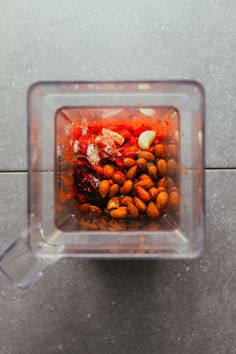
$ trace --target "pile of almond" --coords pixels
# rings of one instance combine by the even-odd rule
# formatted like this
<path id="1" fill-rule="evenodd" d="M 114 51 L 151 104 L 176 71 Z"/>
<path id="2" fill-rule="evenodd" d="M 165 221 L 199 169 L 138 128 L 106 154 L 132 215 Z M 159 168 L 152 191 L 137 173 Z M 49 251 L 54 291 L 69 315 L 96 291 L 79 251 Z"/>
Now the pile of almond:
<path id="1" fill-rule="evenodd" d="M 139 138 L 139 149 L 136 158 L 125 157 L 122 162 L 124 167 L 120 169 L 115 168 L 112 163 L 101 167 L 101 171 L 104 177 L 99 183 L 98 188 L 100 195 L 105 201 L 106 207 L 102 208 L 86 203 L 79 205 L 79 210 L 83 217 L 81 217 L 80 224 L 83 228 L 94 230 L 136 230 L 145 225 L 145 227 L 155 221 L 160 220 L 165 213 L 170 212 L 177 213 L 179 204 L 179 193 L 177 185 L 177 144 L 174 142 L 167 144 L 153 144 L 155 136 L 150 131 Z"/>

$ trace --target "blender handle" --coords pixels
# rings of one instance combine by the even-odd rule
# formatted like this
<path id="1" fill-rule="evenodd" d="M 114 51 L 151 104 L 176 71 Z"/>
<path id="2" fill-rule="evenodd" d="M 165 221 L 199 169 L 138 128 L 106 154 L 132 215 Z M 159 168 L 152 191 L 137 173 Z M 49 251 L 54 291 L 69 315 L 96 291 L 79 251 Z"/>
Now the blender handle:
<path id="1" fill-rule="evenodd" d="M 29 288 L 39 280 L 43 274 L 49 267 L 55 263 L 55 260 L 50 259 L 46 258 L 39 258 L 30 250 L 28 242 L 28 236 L 27 232 L 23 232 L 0 256 L 0 269 L 10 281 L 18 287 L 23 289 Z"/>

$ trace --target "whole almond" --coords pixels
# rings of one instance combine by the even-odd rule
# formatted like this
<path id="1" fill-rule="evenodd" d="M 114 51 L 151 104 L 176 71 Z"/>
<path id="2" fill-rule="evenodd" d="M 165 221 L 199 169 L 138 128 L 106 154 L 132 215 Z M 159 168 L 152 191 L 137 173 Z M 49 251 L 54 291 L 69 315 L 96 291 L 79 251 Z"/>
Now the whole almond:
<path id="1" fill-rule="evenodd" d="M 128 228 L 129 230 L 136 231 L 138 230 L 140 226 L 140 222 L 136 220 L 131 220 L 129 223 Z"/>
<path id="2" fill-rule="evenodd" d="M 158 194 L 163 191 L 167 192 L 166 188 L 161 186 L 159 186 L 158 189 Z"/>
<path id="3" fill-rule="evenodd" d="M 158 172 L 160 176 L 165 176 L 167 172 L 167 165 L 165 160 L 163 159 L 161 159 L 157 161 Z"/>
<path id="4" fill-rule="evenodd" d="M 98 226 L 100 230 L 104 231 L 108 229 L 108 224 L 106 218 L 107 217 L 102 217 L 98 219 Z"/>
<path id="5" fill-rule="evenodd" d="M 154 187 L 153 187 L 149 189 L 149 193 L 152 201 L 156 201 L 157 196 L 159 193 L 159 192 L 158 188 Z"/>
<path id="6" fill-rule="evenodd" d="M 130 168 L 134 166 L 136 166 L 136 161 L 133 159 L 128 157 L 124 159 L 123 162 L 124 166 L 129 169 Z"/>
<path id="7" fill-rule="evenodd" d="M 96 206 L 90 205 L 89 209 L 90 213 L 91 213 L 96 217 L 100 217 L 102 212 L 100 208 Z"/>
<path id="8" fill-rule="evenodd" d="M 166 148 L 166 155 L 170 158 L 175 158 L 177 155 L 177 145 L 175 144 L 168 144 Z"/>
<path id="9" fill-rule="evenodd" d="M 173 159 L 169 159 L 167 162 L 167 173 L 170 177 L 171 176 L 176 172 L 176 161 Z"/>
<path id="10" fill-rule="evenodd" d="M 113 218 L 116 219 L 124 219 L 126 218 L 128 213 L 127 211 L 127 207 L 123 206 L 120 207 L 111 211 L 111 213 L 110 213 Z"/>
<path id="11" fill-rule="evenodd" d="M 138 197 L 134 197 L 134 201 L 136 206 L 140 213 L 145 213 L 146 211 L 146 206 L 144 202 L 139 198 Z"/>
<path id="12" fill-rule="evenodd" d="M 167 206 L 168 200 L 168 194 L 165 192 L 160 192 L 157 197 L 156 201 L 156 205 L 158 210 L 162 210 Z"/>
<path id="13" fill-rule="evenodd" d="M 136 166 L 134 166 L 130 168 L 127 172 L 127 179 L 132 180 L 136 177 L 138 167 Z"/>
<path id="14" fill-rule="evenodd" d="M 121 188 L 120 186 L 120 190 L 121 194 L 125 195 L 129 194 L 133 191 L 134 187 L 134 182 L 131 180 L 127 180 Z"/>
<path id="15" fill-rule="evenodd" d="M 144 173 L 143 173 L 139 176 L 139 180 L 142 180 L 146 178 L 150 178 L 150 176 L 148 174 Z"/>
<path id="16" fill-rule="evenodd" d="M 116 209 L 120 206 L 120 202 L 118 197 L 113 197 L 108 201 L 107 205 L 107 209 L 109 210 L 112 209 Z"/>
<path id="17" fill-rule="evenodd" d="M 158 182 L 158 187 L 168 188 L 167 187 L 167 179 L 168 178 L 165 177 L 161 178 Z"/>
<path id="18" fill-rule="evenodd" d="M 119 189 L 119 185 L 117 184 L 113 184 L 110 188 L 109 197 L 113 197 L 118 193 Z"/>
<path id="19" fill-rule="evenodd" d="M 154 147 L 155 154 L 159 159 L 163 159 L 165 156 L 165 146 L 162 144 L 156 144 Z"/>
<path id="20" fill-rule="evenodd" d="M 110 184 L 108 180 L 102 180 L 99 184 L 99 191 L 100 195 L 104 198 L 107 197 L 108 193 L 109 195 L 110 188 Z"/>
<path id="21" fill-rule="evenodd" d="M 84 215 L 89 213 L 90 209 L 89 211 L 90 204 L 88 203 L 84 203 L 80 205 L 79 204 L 78 210 L 79 208 L 80 213 Z"/>
<path id="22" fill-rule="evenodd" d="M 179 205 L 179 201 L 180 201 L 179 197 L 179 193 L 175 191 L 172 191 L 169 196 L 169 205 L 174 208 L 177 208 Z"/>
<path id="23" fill-rule="evenodd" d="M 125 231 L 127 228 L 127 222 L 123 220 L 113 219 L 111 219 L 108 224 L 108 226 L 109 230 L 114 231 Z"/>
<path id="24" fill-rule="evenodd" d="M 138 186 L 148 190 L 155 185 L 154 184 L 154 183 L 150 177 L 146 178 L 141 180 L 142 181 L 137 182 L 136 186 L 135 184 L 136 188 Z"/>
<path id="25" fill-rule="evenodd" d="M 127 206 L 129 202 L 130 203 L 134 203 L 134 199 L 132 197 L 128 196 L 124 196 L 123 198 L 122 196 L 121 203 L 121 204 Z"/>
<path id="26" fill-rule="evenodd" d="M 111 178 L 115 170 L 113 166 L 109 165 L 105 165 L 103 171 L 104 176 L 108 178 Z"/>
<path id="27" fill-rule="evenodd" d="M 158 218 L 160 214 L 155 203 L 152 201 L 148 204 L 147 211 L 147 215 L 152 219 Z"/>
<path id="28" fill-rule="evenodd" d="M 143 188 L 139 186 L 137 186 L 136 189 L 138 195 L 141 200 L 146 203 L 150 201 L 150 196 L 148 192 Z"/>
<path id="29" fill-rule="evenodd" d="M 137 163 L 137 165 L 141 171 L 145 171 L 147 168 L 147 161 L 143 158 L 138 158 Z"/>
<path id="30" fill-rule="evenodd" d="M 120 171 L 115 171 L 112 177 L 113 181 L 116 183 L 120 185 L 123 185 L 125 183 L 126 179 L 126 177 L 124 173 Z"/>
<path id="31" fill-rule="evenodd" d="M 151 178 L 151 179 L 156 181 L 158 178 L 158 171 L 157 167 L 153 164 L 154 165 L 148 166 L 148 173 Z"/>
<path id="32" fill-rule="evenodd" d="M 147 151 L 139 151 L 138 156 L 140 158 L 144 158 L 146 161 L 151 162 L 149 161 L 154 161 L 155 157 L 151 152 Z"/>
<path id="33" fill-rule="evenodd" d="M 98 228 L 98 221 L 96 219 L 90 220 L 89 216 L 86 216 L 82 217 L 79 221 L 80 226 L 84 229 L 91 230 L 97 230 Z"/>
<path id="34" fill-rule="evenodd" d="M 175 183 L 172 178 L 168 177 L 167 176 L 166 182 L 166 186 L 168 190 L 174 187 L 175 187 Z"/>
<path id="35" fill-rule="evenodd" d="M 130 203 L 128 203 L 127 207 L 129 214 L 131 218 L 138 218 L 139 214 L 139 212 L 137 208 L 134 204 Z"/>

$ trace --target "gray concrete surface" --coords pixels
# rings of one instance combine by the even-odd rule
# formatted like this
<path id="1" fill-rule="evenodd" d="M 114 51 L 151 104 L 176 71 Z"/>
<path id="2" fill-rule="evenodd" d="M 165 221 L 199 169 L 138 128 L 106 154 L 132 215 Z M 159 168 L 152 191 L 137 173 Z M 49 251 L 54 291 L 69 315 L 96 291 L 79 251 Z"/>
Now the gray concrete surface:
<path id="1" fill-rule="evenodd" d="M 26 204 L 26 135 L 26 91 L 32 83 L 39 80 L 124 80 L 167 79 L 194 79 L 202 83 L 207 93 L 206 138 L 206 249 L 201 258 L 193 261 L 129 262 L 62 260 L 51 269 L 34 288 L 26 292 L 15 289 L 4 277 L 0 275 L 0 354 L 46 354 L 51 353 L 108 354 L 229 354 L 236 353 L 236 217 L 236 142 L 235 137 L 236 117 L 236 61 L 235 30 L 236 4 L 234 0 L 181 1 L 89 0 L 84 1 L 43 0 L 34 2 L 27 0 L 1 0 L 0 5 L 0 99 L 1 105 L 0 124 L 0 251 L 4 249 L 25 226 Z"/>

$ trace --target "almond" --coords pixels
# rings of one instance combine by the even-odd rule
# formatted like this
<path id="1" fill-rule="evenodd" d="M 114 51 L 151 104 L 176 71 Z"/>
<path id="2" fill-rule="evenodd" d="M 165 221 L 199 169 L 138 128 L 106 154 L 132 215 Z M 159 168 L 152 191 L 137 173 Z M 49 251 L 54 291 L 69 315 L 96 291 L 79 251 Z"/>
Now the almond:
<path id="1" fill-rule="evenodd" d="M 138 195 L 141 200 L 146 203 L 150 201 L 150 196 L 148 192 L 143 188 L 139 186 L 137 186 L 136 189 Z"/>
<path id="2" fill-rule="evenodd" d="M 139 198 L 138 197 L 134 197 L 134 201 L 136 206 L 139 211 L 139 212 L 144 213 L 146 212 L 146 206 L 144 202 Z"/>
<path id="3" fill-rule="evenodd" d="M 169 196 L 169 204 L 171 207 L 176 208 L 179 206 L 179 193 L 176 191 L 172 191 Z"/>
<path id="4" fill-rule="evenodd" d="M 159 174 L 161 176 L 165 176 L 167 172 L 167 164 L 165 160 L 163 159 L 161 159 L 157 161 L 157 165 Z"/>
<path id="5" fill-rule="evenodd" d="M 100 182 L 99 185 L 99 191 L 100 195 L 104 198 L 109 194 L 110 188 L 110 184 L 108 180 L 104 180 Z"/>
<path id="6" fill-rule="evenodd" d="M 162 190 L 163 191 L 167 192 L 166 188 L 165 188 L 161 186 L 159 186 L 158 188 L 158 192 L 159 194 Z"/>
<path id="7" fill-rule="evenodd" d="M 137 208 L 134 204 L 130 203 L 128 203 L 127 207 L 129 214 L 131 218 L 138 218 L 139 214 L 139 212 Z"/>
<path id="8" fill-rule="evenodd" d="M 120 206 L 120 202 L 118 197 L 113 197 L 108 201 L 107 208 L 108 210 L 112 209 L 116 209 Z"/>
<path id="9" fill-rule="evenodd" d="M 169 176 L 172 176 L 176 171 L 176 161 L 173 159 L 169 159 L 167 162 L 167 172 Z"/>
<path id="10" fill-rule="evenodd" d="M 147 211 L 147 215 L 152 219 L 158 218 L 158 217 L 160 214 L 155 203 L 152 201 L 148 204 Z"/>
<path id="11" fill-rule="evenodd" d="M 123 198 L 122 196 L 121 203 L 121 204 L 127 206 L 129 202 L 130 203 L 134 203 L 134 201 L 132 197 L 128 196 L 124 196 Z"/>
<path id="12" fill-rule="evenodd" d="M 147 161 L 143 158 L 138 158 L 137 163 L 137 165 L 141 171 L 143 171 L 147 169 Z"/>
<path id="13" fill-rule="evenodd" d="M 175 158 L 177 154 L 177 145 L 175 144 L 168 144 L 166 148 L 166 155 L 170 158 Z"/>
<path id="14" fill-rule="evenodd" d="M 125 231 L 127 229 L 127 225 L 126 221 L 122 220 L 119 220 L 111 219 L 108 224 L 109 230 L 114 231 Z"/>
<path id="15" fill-rule="evenodd" d="M 111 211 L 111 213 L 110 213 L 113 218 L 118 219 L 125 219 L 127 216 L 127 208 L 128 207 L 122 206 L 116 209 Z"/>
<path id="16" fill-rule="evenodd" d="M 102 217 L 98 219 L 98 226 L 100 230 L 104 231 L 108 229 L 108 225 L 107 221 L 105 217 Z"/>
<path id="17" fill-rule="evenodd" d="M 128 157 L 124 159 L 123 162 L 124 166 L 129 169 L 130 168 L 136 165 L 136 161 L 133 159 Z"/>
<path id="18" fill-rule="evenodd" d="M 90 205 L 89 210 L 95 217 L 100 217 L 102 213 L 101 209 L 100 208 L 96 206 Z"/>
<path id="19" fill-rule="evenodd" d="M 166 207 L 168 200 L 168 195 L 167 193 L 163 191 L 164 192 L 160 192 L 157 197 L 156 201 L 156 205 L 158 209 L 158 210 L 162 210 Z"/>
<path id="20" fill-rule="evenodd" d="M 163 159 L 165 156 L 165 146 L 162 144 L 156 144 L 154 147 L 155 154 L 159 159 Z"/>
<path id="21" fill-rule="evenodd" d="M 151 152 L 145 151 L 139 151 L 138 156 L 139 158 L 143 158 L 147 161 L 149 162 L 154 161 L 155 157 Z"/>
<path id="22" fill-rule="evenodd" d="M 150 177 L 143 179 L 140 181 L 135 185 L 137 187 L 138 186 L 148 190 L 149 189 L 154 186 L 154 182 L 150 179 Z"/>
<path id="23" fill-rule="evenodd" d="M 139 229 L 140 225 L 139 221 L 135 220 L 131 220 L 129 223 L 129 228 L 128 226 L 129 230 L 136 231 Z"/>
<path id="24" fill-rule="evenodd" d="M 153 165 L 148 166 L 148 173 L 151 178 L 151 179 L 156 181 L 158 178 L 158 171 L 157 167 L 153 164 Z"/>
<path id="25" fill-rule="evenodd" d="M 119 189 L 119 185 L 117 184 L 113 184 L 110 188 L 109 197 L 113 197 L 118 193 Z"/>
<path id="26" fill-rule="evenodd" d="M 127 172 L 127 179 L 132 180 L 136 177 L 137 172 L 137 168 L 139 167 L 136 166 L 134 166 L 130 168 Z"/>
<path id="27" fill-rule="evenodd" d="M 121 188 L 120 186 L 120 190 L 121 194 L 126 195 L 132 192 L 134 188 L 134 182 L 131 180 L 127 180 Z"/>
<path id="28" fill-rule="evenodd" d="M 175 187 L 175 183 L 172 178 L 168 177 L 167 176 L 166 182 L 166 186 L 168 190 L 174 187 Z"/>
<path id="29" fill-rule="evenodd" d="M 111 178 L 115 170 L 113 166 L 109 165 L 105 165 L 103 171 L 104 176 L 108 178 Z"/>
<path id="30" fill-rule="evenodd" d="M 89 203 L 86 203 L 79 205 L 79 207 L 78 207 L 81 214 L 86 215 L 84 214 L 88 214 L 90 210 L 89 209 L 90 205 Z"/>
<path id="31" fill-rule="evenodd" d="M 167 179 L 168 178 L 164 177 L 158 181 L 158 187 L 168 188 L 167 187 Z"/>
<path id="32" fill-rule="evenodd" d="M 112 178 L 114 182 L 120 185 L 123 185 L 125 183 L 126 179 L 126 177 L 124 173 L 120 171 L 115 171 L 112 177 Z"/>
<path id="33" fill-rule="evenodd" d="M 142 180 L 146 178 L 150 178 L 150 176 L 148 174 L 144 173 L 143 173 L 139 176 L 139 180 Z"/>
<path id="34" fill-rule="evenodd" d="M 159 192 L 158 188 L 154 187 L 153 187 L 149 189 L 149 193 L 152 201 L 155 201 L 157 197 L 157 196 L 159 193 Z"/>
<path id="35" fill-rule="evenodd" d="M 88 217 L 90 216 L 86 216 L 82 218 L 79 221 L 80 226 L 84 229 L 91 230 L 97 230 L 98 228 L 98 221 L 96 219 L 92 220 Z"/>

